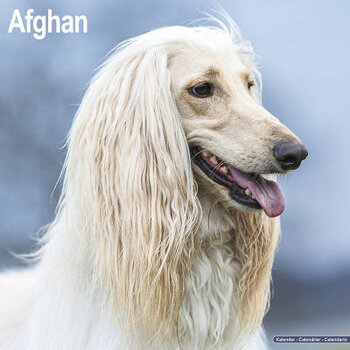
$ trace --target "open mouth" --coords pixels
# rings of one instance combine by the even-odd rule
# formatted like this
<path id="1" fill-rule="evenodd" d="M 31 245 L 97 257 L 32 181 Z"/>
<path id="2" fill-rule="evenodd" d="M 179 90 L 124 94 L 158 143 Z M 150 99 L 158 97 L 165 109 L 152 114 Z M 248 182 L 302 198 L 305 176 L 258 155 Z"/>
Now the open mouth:
<path id="1" fill-rule="evenodd" d="M 217 157 L 209 152 L 198 147 L 191 147 L 191 154 L 194 162 L 211 180 L 229 189 L 231 198 L 240 204 L 250 208 L 259 209 L 263 209 L 266 214 L 270 217 L 275 217 L 280 215 L 285 208 L 283 196 L 276 182 L 268 180 L 263 177 L 259 174 L 245 173 L 230 165 L 222 161 Z"/>

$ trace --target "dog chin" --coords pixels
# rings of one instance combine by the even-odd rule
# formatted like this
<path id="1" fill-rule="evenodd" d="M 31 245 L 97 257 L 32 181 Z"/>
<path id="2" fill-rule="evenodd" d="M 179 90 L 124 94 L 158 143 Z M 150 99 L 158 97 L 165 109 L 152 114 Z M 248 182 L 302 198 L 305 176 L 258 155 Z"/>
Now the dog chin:
<path id="1" fill-rule="evenodd" d="M 249 207 L 239 203 L 232 199 L 230 201 L 233 209 L 234 208 L 236 210 L 248 213 L 255 213 L 260 212 L 263 210 L 260 208 L 255 208 Z"/>
<path id="2" fill-rule="evenodd" d="M 263 208 L 250 207 L 241 203 L 240 203 L 233 198 L 232 197 L 230 191 L 225 189 L 219 189 L 221 190 L 216 192 L 224 192 L 226 193 L 222 193 L 223 198 L 221 202 L 222 202 L 225 208 L 229 210 L 234 210 L 249 213 L 254 213 L 261 212 Z"/>

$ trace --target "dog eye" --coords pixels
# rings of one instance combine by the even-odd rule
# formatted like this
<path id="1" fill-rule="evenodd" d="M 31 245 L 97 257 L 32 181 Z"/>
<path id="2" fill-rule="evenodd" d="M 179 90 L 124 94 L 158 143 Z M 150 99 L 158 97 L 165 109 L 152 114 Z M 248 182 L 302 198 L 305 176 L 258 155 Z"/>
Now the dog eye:
<path id="1" fill-rule="evenodd" d="M 189 93 L 194 96 L 200 98 L 205 98 L 209 97 L 213 95 L 213 85 L 209 83 L 204 83 L 197 86 L 189 88 Z"/>
<path id="2" fill-rule="evenodd" d="M 254 81 L 248 81 L 247 85 L 249 90 L 254 86 L 256 85 Z"/>

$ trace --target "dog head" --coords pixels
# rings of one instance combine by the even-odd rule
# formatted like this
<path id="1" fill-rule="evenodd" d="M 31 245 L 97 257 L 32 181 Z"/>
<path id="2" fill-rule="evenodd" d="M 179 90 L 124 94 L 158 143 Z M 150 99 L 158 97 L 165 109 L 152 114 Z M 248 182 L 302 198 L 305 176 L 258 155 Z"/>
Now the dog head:
<path id="1" fill-rule="evenodd" d="M 235 207 L 241 210 L 256 210 L 263 209 L 268 216 L 272 217 L 280 215 L 284 209 L 283 197 L 277 185 L 268 174 L 282 173 L 297 168 L 308 152 L 295 135 L 259 104 L 259 94 L 260 76 L 253 62 L 244 49 L 248 45 L 233 41 L 233 37 L 223 31 L 203 30 L 200 34 L 195 48 L 189 47 L 173 57 L 170 63 L 173 91 L 182 121 L 193 159 L 193 167 L 200 191 L 208 191 L 213 196 L 219 197 L 226 205 Z"/>

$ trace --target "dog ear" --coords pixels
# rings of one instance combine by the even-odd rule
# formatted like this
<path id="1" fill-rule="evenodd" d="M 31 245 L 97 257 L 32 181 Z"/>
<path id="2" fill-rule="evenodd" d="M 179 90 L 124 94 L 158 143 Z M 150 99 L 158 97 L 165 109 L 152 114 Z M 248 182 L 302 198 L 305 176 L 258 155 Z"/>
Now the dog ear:
<path id="1" fill-rule="evenodd" d="M 234 241 L 235 256 L 241 267 L 241 271 L 238 280 L 238 286 L 240 297 L 238 310 L 241 312 L 239 316 L 243 330 L 244 328 L 249 335 L 252 335 L 261 324 L 262 320 L 268 309 L 269 305 L 271 274 L 271 270 L 275 251 L 280 231 L 280 218 L 268 218 L 263 212 L 252 213 L 239 211 L 235 211 L 233 215 L 235 224 Z"/>
<path id="2" fill-rule="evenodd" d="M 70 135 L 67 174 L 74 186 L 72 190 L 79 195 L 79 206 L 88 236 L 95 270 L 94 274 L 109 293 L 111 305 L 129 321 L 128 327 L 134 328 L 140 324 L 145 328 L 145 321 L 153 334 L 166 334 L 167 326 L 176 319 L 184 289 L 184 282 L 194 248 L 199 209 L 188 146 L 174 99 L 171 92 L 171 78 L 168 68 L 168 54 L 165 49 L 153 48 L 140 52 L 130 45 L 107 61 L 91 84 L 79 110 Z"/>

